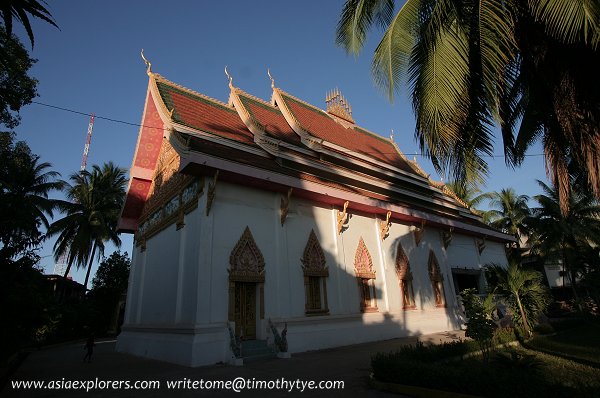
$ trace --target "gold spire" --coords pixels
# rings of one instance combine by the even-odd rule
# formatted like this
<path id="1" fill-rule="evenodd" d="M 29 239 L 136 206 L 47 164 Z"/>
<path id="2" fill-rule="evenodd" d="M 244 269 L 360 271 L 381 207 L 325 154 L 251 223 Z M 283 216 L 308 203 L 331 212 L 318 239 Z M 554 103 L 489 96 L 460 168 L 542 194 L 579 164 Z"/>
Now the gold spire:
<path id="1" fill-rule="evenodd" d="M 230 74 L 229 74 L 227 70 L 227 66 L 225 66 L 224 70 L 229 80 L 229 85 L 230 89 L 233 89 L 232 78 Z"/>
<path id="2" fill-rule="evenodd" d="M 274 89 L 275 87 L 275 83 L 274 79 L 270 73 L 270 69 L 268 68 L 267 72 L 269 79 L 270 77 L 271 83 L 271 88 Z"/>
<path id="3" fill-rule="evenodd" d="M 352 116 L 352 109 L 348 102 L 345 98 L 340 92 L 338 88 L 333 90 L 326 93 L 326 108 L 327 112 L 331 114 L 339 117 L 350 122 L 354 123 Z"/>
<path id="4" fill-rule="evenodd" d="M 145 50 L 141 49 L 141 56 L 147 67 L 147 71 L 146 71 L 149 76 L 152 73 L 151 68 L 152 65 L 151 62 L 148 61 L 144 55 L 144 51 Z"/>

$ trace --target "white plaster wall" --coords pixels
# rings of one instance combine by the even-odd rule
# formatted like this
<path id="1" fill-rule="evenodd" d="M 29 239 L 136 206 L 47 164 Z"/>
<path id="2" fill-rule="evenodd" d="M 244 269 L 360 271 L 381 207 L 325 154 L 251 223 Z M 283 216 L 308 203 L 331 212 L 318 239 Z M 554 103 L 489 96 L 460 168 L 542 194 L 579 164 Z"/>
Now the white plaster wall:
<path id="1" fill-rule="evenodd" d="M 448 264 L 450 268 L 457 268 L 480 269 L 481 267 L 480 257 L 478 251 L 475 241 L 473 237 L 454 233 L 450 244 L 447 249 Z"/>
<path id="2" fill-rule="evenodd" d="M 126 307 L 124 320 L 124 324 L 134 324 L 138 322 L 137 315 L 138 309 L 140 305 L 140 300 L 139 298 L 141 290 L 143 261 L 142 254 L 134 244 L 132 252 L 132 257 L 128 285 Z"/>
<path id="3" fill-rule="evenodd" d="M 483 267 L 488 264 L 497 264 L 503 266 L 507 266 L 508 264 L 507 257 L 506 259 L 505 245 L 499 242 L 487 241 L 485 248 L 481 254 L 480 259 L 480 263 Z"/>
<path id="4" fill-rule="evenodd" d="M 192 325 L 196 322 L 198 299 L 199 292 L 198 279 L 200 273 L 205 270 L 201 266 L 199 258 L 200 252 L 201 221 L 202 211 L 199 207 L 186 215 L 184 221 L 185 225 L 180 231 L 180 255 L 178 259 L 178 286 L 177 305 L 176 322 L 181 324 Z"/>
<path id="5" fill-rule="evenodd" d="M 175 323 L 176 305 L 178 281 L 179 249 L 179 243 L 180 232 L 176 230 L 175 225 L 171 225 L 160 233 L 147 240 L 146 246 L 144 268 L 144 278 L 142 286 L 143 293 L 139 324 L 167 325 Z"/>
<path id="6" fill-rule="evenodd" d="M 336 208 L 316 205 L 292 196 L 287 219 L 283 227 L 280 222 L 280 194 L 218 182 L 214 201 L 209 215 L 205 215 L 206 193 L 201 197 L 197 208 L 185 217 L 185 227 L 177 231 L 173 225 L 147 240 L 147 251 L 134 250 L 126 323 L 117 345 L 119 350 L 139 355 L 192 366 L 204 365 L 229 360 L 230 356 L 228 329 L 228 274 L 230 255 L 247 225 L 265 259 L 265 280 L 264 289 L 265 321 L 257 323 L 258 339 L 272 339 L 266 320 L 270 318 L 281 329 L 287 321 L 290 352 L 297 352 L 417 334 L 423 334 L 459 328 L 451 271 L 452 266 L 478 267 L 486 261 L 506 262 L 502 245 L 489 241 L 480 260 L 473 239 L 456 233 L 448 250 L 443 248 L 439 230 L 426 227 L 421 243 L 417 246 L 410 226 L 393 222 L 388 237 L 382 242 L 379 237 L 379 227 L 375 218 L 353 213 L 344 232 L 339 236 L 336 229 Z M 305 295 L 301 260 L 311 229 L 315 232 L 324 251 L 329 272 L 326 284 L 330 315 L 305 317 Z M 354 272 L 354 259 L 360 236 L 364 240 L 372 258 L 377 277 L 375 281 L 378 313 L 360 313 L 360 296 Z M 416 310 L 403 310 L 399 285 L 395 271 L 396 250 L 399 241 L 408 257 L 413 275 Z M 434 250 L 444 279 L 446 308 L 436 308 L 428 272 L 429 251 Z"/>

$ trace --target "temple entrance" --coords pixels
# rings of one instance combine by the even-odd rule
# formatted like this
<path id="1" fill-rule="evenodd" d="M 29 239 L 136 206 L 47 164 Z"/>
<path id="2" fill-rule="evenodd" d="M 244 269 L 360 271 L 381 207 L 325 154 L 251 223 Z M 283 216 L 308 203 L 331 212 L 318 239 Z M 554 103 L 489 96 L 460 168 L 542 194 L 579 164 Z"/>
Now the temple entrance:
<path id="1" fill-rule="evenodd" d="M 235 282 L 235 297 L 234 312 L 235 332 L 236 336 L 241 336 L 245 340 L 252 340 L 256 339 L 256 283 L 240 282 Z"/>
<path id="2" fill-rule="evenodd" d="M 265 339 L 264 321 L 265 317 L 264 311 L 265 307 L 264 302 L 265 264 L 264 259 L 252 236 L 250 229 L 246 227 L 240 239 L 234 248 L 230 256 L 229 283 L 229 295 L 228 320 L 236 325 L 233 331 L 237 337 L 241 337 L 245 340 Z"/>

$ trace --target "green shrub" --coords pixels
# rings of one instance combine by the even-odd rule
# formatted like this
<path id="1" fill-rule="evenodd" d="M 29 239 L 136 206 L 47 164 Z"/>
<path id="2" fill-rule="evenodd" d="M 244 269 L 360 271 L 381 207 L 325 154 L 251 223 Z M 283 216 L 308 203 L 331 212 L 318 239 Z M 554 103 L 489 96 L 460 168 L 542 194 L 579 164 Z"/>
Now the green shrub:
<path id="1" fill-rule="evenodd" d="M 517 337 L 514 328 L 510 327 L 505 328 L 499 328 L 495 329 L 492 337 L 493 345 L 495 346 L 509 343 L 517 340 Z"/>
<path id="2" fill-rule="evenodd" d="M 495 324 L 487 315 L 480 298 L 476 294 L 476 289 L 472 288 L 463 290 L 460 294 L 465 311 L 465 314 L 468 319 L 466 323 L 467 328 L 465 336 L 471 338 L 477 342 L 485 360 L 489 360 L 489 354 L 493 344 L 492 340 L 494 332 Z"/>
<path id="3" fill-rule="evenodd" d="M 544 335 L 551 334 L 555 332 L 554 328 L 549 324 L 539 324 L 534 327 L 534 332 L 538 333 L 536 334 Z"/>

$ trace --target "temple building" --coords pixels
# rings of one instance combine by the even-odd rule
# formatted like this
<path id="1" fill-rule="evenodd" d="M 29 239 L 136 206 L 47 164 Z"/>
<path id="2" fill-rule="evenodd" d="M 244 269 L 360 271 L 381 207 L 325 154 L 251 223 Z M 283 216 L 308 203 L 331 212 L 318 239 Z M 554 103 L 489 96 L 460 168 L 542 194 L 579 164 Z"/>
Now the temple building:
<path id="1" fill-rule="evenodd" d="M 327 93 L 325 111 L 278 88 L 271 77 L 272 96 L 269 102 L 255 97 L 229 82 L 229 101 L 224 103 L 174 83 L 153 72 L 147 62 L 149 80 L 141 125 L 131 169 L 126 201 L 119 222 L 120 231 L 136 234 L 124 322 L 116 347 L 120 351 L 190 366 L 229 362 L 234 355 L 231 335 L 242 341 L 242 357 L 245 344 L 262 343 L 269 348 L 275 342 L 271 324 L 280 331 L 287 324 L 287 343 L 291 353 L 461 328 L 462 314 L 455 295 L 465 287 L 485 288 L 481 268 L 487 263 L 506 264 L 505 244 L 513 238 L 489 227 L 442 183 L 431 180 L 414 161 L 406 158 L 394 142 L 357 125 L 347 100 L 336 90 Z"/>

